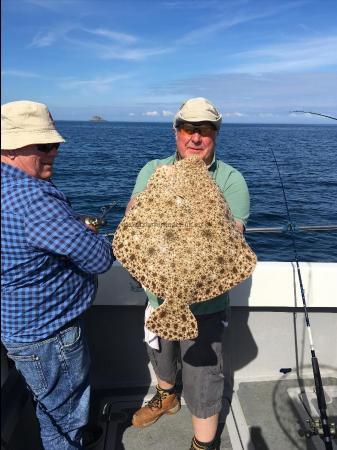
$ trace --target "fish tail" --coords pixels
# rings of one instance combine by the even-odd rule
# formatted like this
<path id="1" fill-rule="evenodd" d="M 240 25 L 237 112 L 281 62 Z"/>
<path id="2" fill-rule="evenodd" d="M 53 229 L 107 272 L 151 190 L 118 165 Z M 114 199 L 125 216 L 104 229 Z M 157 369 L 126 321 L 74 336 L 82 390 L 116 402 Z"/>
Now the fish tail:
<path id="1" fill-rule="evenodd" d="M 162 305 L 155 309 L 146 322 L 146 327 L 153 332 L 162 338 L 169 340 L 180 340 L 193 339 L 198 336 L 198 328 L 196 319 L 186 304 L 174 304 L 171 302 L 165 301 Z"/>

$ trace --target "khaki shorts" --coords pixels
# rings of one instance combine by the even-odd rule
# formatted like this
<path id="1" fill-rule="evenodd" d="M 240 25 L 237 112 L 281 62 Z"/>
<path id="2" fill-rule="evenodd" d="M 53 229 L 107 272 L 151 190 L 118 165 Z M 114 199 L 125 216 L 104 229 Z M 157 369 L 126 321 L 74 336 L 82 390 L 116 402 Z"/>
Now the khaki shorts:
<path id="1" fill-rule="evenodd" d="M 212 314 L 196 316 L 198 324 L 199 333 L 197 339 L 180 341 L 168 341 L 159 337 L 159 351 L 147 346 L 148 353 L 155 372 L 162 380 L 175 385 L 178 367 L 181 363 L 183 390 L 183 396 L 187 406 L 193 415 L 200 418 L 206 418 L 221 412 L 224 387 L 224 368 L 223 351 L 225 324 L 227 317 L 227 312 L 220 312 Z"/>

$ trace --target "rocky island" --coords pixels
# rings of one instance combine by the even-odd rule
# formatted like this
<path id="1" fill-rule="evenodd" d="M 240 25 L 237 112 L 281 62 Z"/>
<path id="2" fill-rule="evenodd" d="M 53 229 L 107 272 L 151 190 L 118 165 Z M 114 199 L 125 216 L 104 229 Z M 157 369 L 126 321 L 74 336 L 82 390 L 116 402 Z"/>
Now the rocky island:
<path id="1" fill-rule="evenodd" d="M 96 115 L 94 116 L 89 120 L 92 122 L 105 122 L 106 120 L 99 116 Z"/>

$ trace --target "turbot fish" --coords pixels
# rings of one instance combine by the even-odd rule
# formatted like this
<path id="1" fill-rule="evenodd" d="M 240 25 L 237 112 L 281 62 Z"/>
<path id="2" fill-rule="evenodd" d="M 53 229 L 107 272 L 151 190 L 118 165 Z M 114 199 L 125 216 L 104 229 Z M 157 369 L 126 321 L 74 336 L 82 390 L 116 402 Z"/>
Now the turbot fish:
<path id="1" fill-rule="evenodd" d="M 231 212 L 218 187 L 210 176 L 205 163 L 197 157 L 179 160 L 174 166 L 164 166 L 157 169 L 150 179 L 146 189 L 136 197 L 134 205 L 118 226 L 113 241 L 114 254 L 121 263 L 145 288 L 165 301 L 151 314 L 146 323 L 147 328 L 164 339 L 175 340 L 194 339 L 198 334 L 197 322 L 189 307 L 193 303 L 206 301 L 229 290 L 251 275 L 256 264 L 256 257 L 237 228 Z"/>

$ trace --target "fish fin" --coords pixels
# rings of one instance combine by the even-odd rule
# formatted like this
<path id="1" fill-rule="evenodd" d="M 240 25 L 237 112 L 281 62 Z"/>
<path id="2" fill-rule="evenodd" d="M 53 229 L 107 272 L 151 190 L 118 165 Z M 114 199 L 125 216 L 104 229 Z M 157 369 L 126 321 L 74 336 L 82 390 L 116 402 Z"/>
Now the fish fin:
<path id="1" fill-rule="evenodd" d="M 186 304 L 176 304 L 172 302 L 165 301 L 162 305 L 155 309 L 147 320 L 146 325 L 147 328 L 162 338 L 169 340 L 182 340 L 193 339 L 198 336 L 198 328 L 196 319 Z"/>

